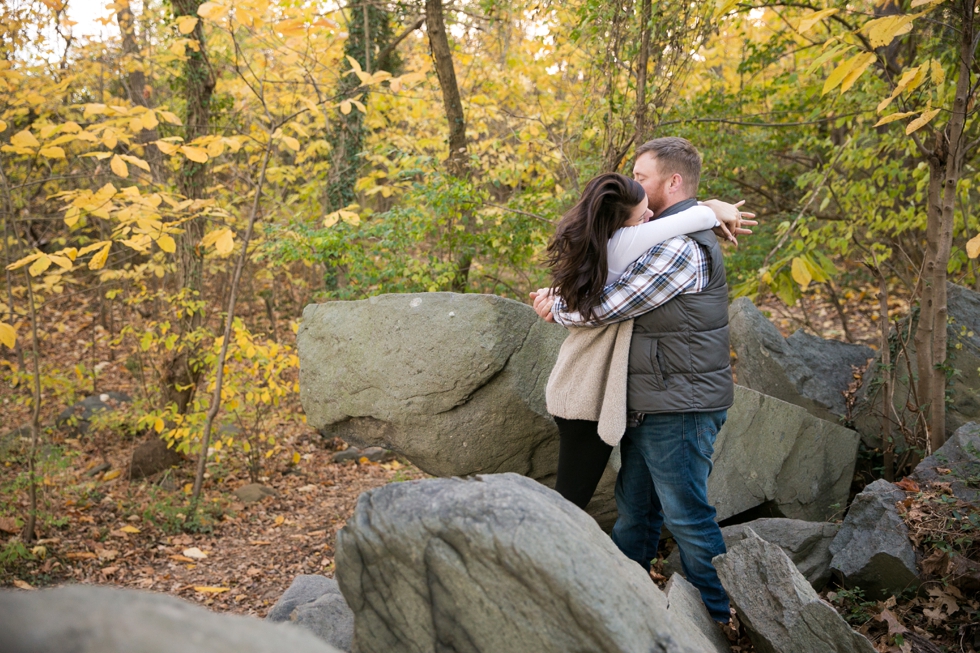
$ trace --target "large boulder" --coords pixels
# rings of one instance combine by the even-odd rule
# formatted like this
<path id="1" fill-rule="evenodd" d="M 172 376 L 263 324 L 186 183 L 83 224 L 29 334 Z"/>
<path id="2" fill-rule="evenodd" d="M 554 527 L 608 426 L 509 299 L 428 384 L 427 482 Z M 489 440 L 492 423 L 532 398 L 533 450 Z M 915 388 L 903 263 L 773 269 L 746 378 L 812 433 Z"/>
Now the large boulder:
<path id="1" fill-rule="evenodd" d="M 784 338 L 779 331 L 755 306 L 746 296 L 732 302 L 729 311 L 731 345 L 737 356 L 736 369 L 739 384 L 804 408 L 819 418 L 836 422 L 848 413 L 843 393 L 853 381 L 854 367 L 863 368 L 876 353 L 869 347 L 820 338 L 798 330 L 788 338 Z"/>
<path id="2" fill-rule="evenodd" d="M 868 598 L 879 600 L 895 595 L 917 583 L 915 551 L 909 538 L 907 526 L 899 515 L 896 504 L 906 498 L 906 494 L 895 485 L 884 480 L 876 480 L 856 496 L 830 548 L 832 555 L 831 568 L 840 575 L 845 587 L 860 587 Z"/>
<path id="3" fill-rule="evenodd" d="M 300 359 L 300 397 L 309 423 L 327 437 L 340 437 L 358 447 L 380 446 L 403 455 L 425 472 L 438 476 L 463 476 L 485 473 L 516 472 L 553 487 L 557 468 L 558 431 L 545 406 L 544 388 L 567 331 L 562 327 L 541 321 L 528 305 L 490 295 L 427 293 L 378 296 L 357 302 L 337 302 L 307 306 L 297 340 Z M 614 484 L 618 459 L 614 457 L 587 511 L 608 529 L 615 520 Z"/>
<path id="4" fill-rule="evenodd" d="M 585 513 L 538 483 L 513 473 L 460 478 L 431 479 L 392 484 L 361 494 L 353 516 L 338 534 L 336 549 L 337 580 L 355 615 L 355 643 L 361 653 L 389 653 L 427 651 L 457 651 L 505 653 L 587 651 L 606 652 L 635 651 L 703 651 L 667 609 L 667 600 L 638 565 L 627 559 Z"/>
<path id="5" fill-rule="evenodd" d="M 679 624 L 692 639 L 698 650 L 704 653 L 727 653 L 731 651 L 731 647 L 719 625 L 709 614 L 698 590 L 681 575 L 675 574 L 668 581 L 664 590 L 668 604 L 668 612 Z"/>
<path id="6" fill-rule="evenodd" d="M 815 590 L 820 591 L 831 578 L 830 564 L 831 560 L 830 546 L 839 529 L 839 524 L 820 522 L 812 522 L 781 518 L 764 518 L 745 523 L 723 527 L 722 532 L 726 547 L 730 548 L 743 539 L 750 536 L 750 532 L 767 542 L 777 545 L 784 551 Z M 679 551 L 676 547 L 667 559 L 664 573 L 677 575 L 682 574 Z"/>
<path id="7" fill-rule="evenodd" d="M 746 628 L 758 653 L 873 653 L 875 649 L 867 639 L 853 630 L 829 604 L 824 603 L 780 547 L 764 541 L 750 532 L 748 536 L 733 545 L 726 553 L 714 558 L 714 565 L 742 623 Z"/>
<path id="8" fill-rule="evenodd" d="M 267 653 L 271 651 L 289 651 L 293 653 L 340 653 L 335 649 L 302 629 L 266 623 L 258 619 L 216 613 L 171 596 L 143 591 L 78 585 L 34 592 L 0 591 L 0 651 L 7 653 L 226 653 Z"/>
<path id="9" fill-rule="evenodd" d="M 946 431 L 949 438 L 963 425 L 973 421 L 980 422 L 980 293 L 952 283 L 947 283 L 947 365 L 955 371 L 947 382 Z M 894 414 L 907 425 L 914 425 L 915 417 L 907 407 L 918 405 L 917 399 L 910 389 L 909 368 L 917 375 L 914 334 L 915 322 L 911 327 L 904 320 L 900 325 L 903 337 L 907 342 L 908 359 L 901 347 L 891 361 L 896 373 L 894 389 Z M 858 394 L 854 411 L 854 424 L 870 448 L 880 446 L 881 412 L 883 401 L 881 384 L 865 382 Z M 880 380 L 883 376 L 880 353 L 869 370 L 868 377 Z"/>
<path id="10" fill-rule="evenodd" d="M 980 479 L 980 424 L 972 422 L 961 426 L 945 444 L 919 463 L 911 476 L 920 483 L 948 482 L 953 495 L 966 502 L 980 507 L 980 489 L 977 484 Z"/>
<path id="11" fill-rule="evenodd" d="M 708 482 L 708 499 L 716 508 L 718 521 L 763 505 L 767 516 L 814 521 L 825 521 L 840 513 L 846 504 L 855 466 L 859 437 L 857 433 L 831 422 L 817 418 L 802 408 L 736 384 L 734 406 L 729 409 L 727 421 L 716 439 L 713 471 Z"/>
<path id="12" fill-rule="evenodd" d="M 265 617 L 270 622 L 292 622 L 309 630 L 322 640 L 342 651 L 348 652 L 352 650 L 352 644 L 354 625 L 354 616 L 343 596 L 335 579 L 317 575 L 301 575 L 296 577 L 290 586 Z"/>

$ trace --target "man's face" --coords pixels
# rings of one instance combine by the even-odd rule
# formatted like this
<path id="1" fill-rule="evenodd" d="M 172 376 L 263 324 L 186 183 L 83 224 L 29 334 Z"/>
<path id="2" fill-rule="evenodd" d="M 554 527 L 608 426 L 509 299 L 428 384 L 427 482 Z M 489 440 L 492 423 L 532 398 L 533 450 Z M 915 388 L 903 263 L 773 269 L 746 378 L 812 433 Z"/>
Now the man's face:
<path id="1" fill-rule="evenodd" d="M 669 194 L 671 182 L 670 176 L 665 178 L 660 172 L 658 161 L 652 153 L 645 153 L 636 160 L 633 170 L 633 177 L 644 189 L 647 195 L 649 208 L 655 217 L 671 205 Z"/>

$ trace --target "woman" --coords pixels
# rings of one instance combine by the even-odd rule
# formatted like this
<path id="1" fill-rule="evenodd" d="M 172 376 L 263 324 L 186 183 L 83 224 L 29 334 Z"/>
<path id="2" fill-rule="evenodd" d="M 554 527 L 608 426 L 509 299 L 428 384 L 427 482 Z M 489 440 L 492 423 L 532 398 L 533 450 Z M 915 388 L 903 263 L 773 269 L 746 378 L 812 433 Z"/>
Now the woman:
<path id="1" fill-rule="evenodd" d="M 574 311 L 591 320 L 604 286 L 617 280 L 635 260 L 652 247 L 671 238 L 720 226 L 730 241 L 741 216 L 735 205 L 714 201 L 651 222 L 645 192 L 639 183 L 615 172 L 597 176 L 588 183 L 579 202 L 564 215 L 548 248 L 548 261 L 553 273 L 552 291 L 563 298 L 568 311 Z M 626 370 L 633 320 L 600 327 L 570 329 L 548 382 L 546 393 L 548 409 L 558 425 L 560 437 L 558 475 L 555 490 L 583 509 L 594 493 L 613 447 L 626 431 Z"/>

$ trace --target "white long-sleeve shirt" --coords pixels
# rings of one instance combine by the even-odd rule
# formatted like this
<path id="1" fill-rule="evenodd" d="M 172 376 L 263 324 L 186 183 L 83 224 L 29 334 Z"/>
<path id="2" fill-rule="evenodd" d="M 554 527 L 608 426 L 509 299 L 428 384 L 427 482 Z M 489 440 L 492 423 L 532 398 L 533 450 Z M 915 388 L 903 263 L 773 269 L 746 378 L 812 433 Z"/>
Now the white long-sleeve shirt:
<path id="1" fill-rule="evenodd" d="M 675 214 L 638 225 L 618 229 L 608 241 L 607 248 L 608 271 L 606 285 L 616 282 L 626 271 L 628 267 L 642 255 L 656 245 L 679 236 L 713 228 L 720 225 L 713 211 L 706 206 L 698 205 Z"/>

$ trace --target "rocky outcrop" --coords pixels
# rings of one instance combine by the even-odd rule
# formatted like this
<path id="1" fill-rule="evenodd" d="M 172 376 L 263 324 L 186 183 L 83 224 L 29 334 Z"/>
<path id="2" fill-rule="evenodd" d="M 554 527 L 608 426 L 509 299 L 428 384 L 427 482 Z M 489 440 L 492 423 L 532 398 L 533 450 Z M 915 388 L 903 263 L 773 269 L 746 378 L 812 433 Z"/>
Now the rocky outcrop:
<path id="1" fill-rule="evenodd" d="M 355 616 L 355 644 L 362 653 L 397 653 L 403 651 L 538 652 L 703 651 L 668 612 L 667 600 L 638 565 L 627 559 L 587 515 L 544 486 L 514 473 L 396 483 L 361 494 L 353 517 L 338 535 L 336 549 L 337 580 Z"/>
<path id="2" fill-rule="evenodd" d="M 946 411 L 946 423 L 947 437 L 952 437 L 956 430 L 970 422 L 980 422 L 980 293 L 952 283 L 947 283 L 948 324 L 947 329 L 947 365 L 956 371 L 947 381 L 947 393 L 949 400 Z M 899 419 L 910 425 L 914 424 L 915 416 L 910 413 L 907 406 L 916 406 L 918 402 L 909 387 L 909 368 L 917 375 L 913 324 L 911 328 L 904 321 L 901 326 L 902 333 L 907 342 L 908 360 L 900 348 L 891 363 L 897 371 L 894 390 L 894 407 Z M 854 423 L 869 447 L 880 446 L 882 396 L 880 383 L 865 383 L 858 395 L 854 411 Z M 882 378 L 879 356 L 869 370 L 868 378 Z"/>
<path id="3" fill-rule="evenodd" d="M 0 591 L 0 651 L 7 653 L 216 653 L 267 653 L 271 651 L 289 651 L 293 653 L 340 653 L 335 649 L 302 629 L 281 625 L 273 625 L 254 618 L 214 613 L 185 601 L 164 594 L 104 587 L 78 585 L 34 592 Z"/>
<path id="4" fill-rule="evenodd" d="M 824 521 L 843 511 L 853 475 L 859 438 L 857 433 L 833 423 L 814 417 L 804 409 L 736 384 L 735 403 L 728 411 L 728 418 L 715 443 L 714 468 L 709 480 L 709 499 L 716 507 L 719 521 L 765 504 L 769 515 L 809 521 Z"/>
<path id="5" fill-rule="evenodd" d="M 675 574 L 668 581 L 664 591 L 668 604 L 668 612 L 689 637 L 690 636 L 698 651 L 705 653 L 727 653 L 731 651 L 730 645 L 719 626 L 711 617 L 704 604 L 698 590 L 679 574 Z"/>
<path id="6" fill-rule="evenodd" d="M 747 630 L 758 653 L 873 653 L 875 649 L 867 639 L 851 629 L 835 610 L 821 599 L 781 548 L 763 540 L 749 530 L 745 538 L 733 545 L 726 554 L 714 558 L 714 565 L 743 625 Z"/>
<path id="7" fill-rule="evenodd" d="M 960 427 L 945 444 L 919 463 L 911 476 L 920 483 L 925 484 L 940 482 L 948 482 L 953 495 L 966 502 L 980 507 L 980 490 L 977 486 L 977 481 L 980 477 L 980 424 L 972 422 Z"/>
<path id="8" fill-rule="evenodd" d="M 856 496 L 841 527 L 830 548 L 832 555 L 831 568 L 840 575 L 846 588 L 860 587 L 868 598 L 879 600 L 897 594 L 908 587 L 915 585 L 917 580 L 915 553 L 908 536 L 908 530 L 895 505 L 906 498 L 905 493 L 893 484 L 879 479 L 868 486 Z"/>
<path id="9" fill-rule="evenodd" d="M 305 628 L 335 648 L 347 652 L 351 652 L 354 627 L 354 616 L 334 579 L 316 575 L 299 575 L 269 612 L 265 619 L 272 622 L 290 622 Z"/>
<path id="10" fill-rule="evenodd" d="M 91 420 L 97 413 L 118 408 L 121 404 L 131 402 L 130 397 L 124 393 L 114 392 L 107 392 L 97 395 L 89 396 L 67 408 L 57 416 L 55 422 L 57 427 L 64 430 L 73 435 L 87 434 Z"/>
<path id="11" fill-rule="evenodd" d="M 544 388 L 566 330 L 541 321 L 528 306 L 493 296 L 432 293 L 419 295 L 387 295 L 356 302 L 339 302 L 307 307 L 298 339 L 301 368 L 301 397 L 309 423 L 328 436 L 341 436 L 358 447 L 377 446 L 394 451 L 435 476 L 465 476 L 479 473 L 516 472 L 552 486 L 557 465 L 558 432 L 544 405 Z M 806 410 L 742 387 L 736 387 L 736 399 L 716 443 L 715 465 L 708 492 L 722 519 L 765 504 L 770 515 L 821 521 L 839 511 L 846 501 L 856 453 L 857 437 L 853 432 L 809 414 Z M 619 457 L 615 452 L 588 510 L 605 529 L 611 527 L 616 515 L 613 492 Z"/>
<path id="12" fill-rule="evenodd" d="M 869 347 L 820 338 L 798 330 L 788 338 L 784 338 L 779 331 L 754 305 L 746 296 L 735 300 L 729 309 L 731 345 L 737 356 L 736 371 L 739 384 L 804 408 L 819 418 L 835 422 L 848 414 L 843 393 L 853 381 L 853 368 L 863 368 L 876 353 Z"/>
<path id="13" fill-rule="evenodd" d="M 839 530 L 839 524 L 778 518 L 764 518 L 741 524 L 723 527 L 722 534 L 727 548 L 729 548 L 749 535 L 749 530 L 765 541 L 779 546 L 816 591 L 820 591 L 831 578 L 830 564 L 831 560 L 830 545 Z M 676 547 L 667 559 L 664 573 L 669 576 L 682 573 L 679 551 Z"/>

